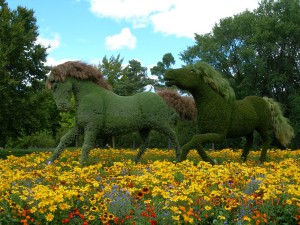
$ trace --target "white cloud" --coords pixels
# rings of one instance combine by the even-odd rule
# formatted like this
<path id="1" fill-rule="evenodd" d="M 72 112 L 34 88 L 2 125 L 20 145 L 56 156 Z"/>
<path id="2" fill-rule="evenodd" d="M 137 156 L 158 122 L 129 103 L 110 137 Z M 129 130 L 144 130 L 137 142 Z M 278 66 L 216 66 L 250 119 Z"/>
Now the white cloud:
<path id="1" fill-rule="evenodd" d="M 123 28 L 120 33 L 115 35 L 106 37 L 106 45 L 107 49 L 112 50 L 117 50 L 126 47 L 130 49 L 134 49 L 136 46 L 136 38 L 131 32 L 129 28 Z"/>
<path id="2" fill-rule="evenodd" d="M 54 33 L 52 39 L 48 38 L 46 38 L 39 36 L 37 39 L 37 44 L 40 44 L 44 46 L 45 47 L 49 47 L 48 52 L 48 53 L 52 51 L 60 46 L 60 36 L 56 33 Z"/>
<path id="3" fill-rule="evenodd" d="M 170 35 L 182 36 L 194 38 L 194 33 L 202 34 L 210 32 L 214 24 L 218 22 L 222 18 L 229 17 L 244 11 L 247 9 L 252 10 L 258 7 L 259 0 L 179 0 L 90 0 L 91 7 L 91 11 L 97 15 L 97 16 L 111 18 L 118 20 L 123 19 L 132 23 L 134 27 L 139 26 L 145 26 L 150 23 L 153 25 L 154 31 Z"/>
<path id="4" fill-rule="evenodd" d="M 69 61 L 75 61 L 79 59 L 67 59 L 57 60 L 52 57 L 49 57 L 48 55 L 45 65 L 50 66 L 55 66 L 63 63 Z"/>
<path id="5" fill-rule="evenodd" d="M 174 0 L 116 0 L 90 0 L 91 5 L 90 10 L 98 16 L 101 17 L 106 17 L 116 19 L 124 19 L 131 22 L 138 27 L 144 26 L 149 21 L 148 17 L 152 14 L 158 12 L 169 10 L 173 5 Z"/>
<path id="6" fill-rule="evenodd" d="M 156 32 L 160 32 L 171 35 L 190 37 L 193 38 L 195 33 L 202 34 L 210 32 L 215 24 L 219 22 L 220 19 L 227 17 L 229 17 L 244 11 L 247 9 L 252 10 L 258 6 L 257 0 L 209 0 L 204 1 L 196 0 L 186 0 L 184 1 L 179 1 L 174 8 L 168 11 L 162 12 L 151 16 L 151 20 L 153 25 Z"/>

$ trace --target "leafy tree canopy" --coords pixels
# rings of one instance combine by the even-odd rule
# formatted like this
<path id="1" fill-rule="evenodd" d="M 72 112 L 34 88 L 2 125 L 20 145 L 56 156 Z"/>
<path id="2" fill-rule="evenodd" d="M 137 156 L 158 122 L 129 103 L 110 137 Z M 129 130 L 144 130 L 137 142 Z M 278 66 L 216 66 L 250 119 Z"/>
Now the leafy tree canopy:
<path id="1" fill-rule="evenodd" d="M 166 70 L 171 68 L 175 63 L 175 60 L 172 54 L 171 53 L 167 53 L 163 55 L 162 61 L 159 61 L 156 66 L 152 67 L 150 70 L 152 75 L 156 75 L 158 77 L 158 81 L 155 84 L 156 87 L 159 87 L 164 86 L 164 81 L 163 77 Z"/>
<path id="2" fill-rule="evenodd" d="M 98 68 L 104 76 L 112 86 L 113 90 L 116 94 L 126 96 L 135 94 L 141 92 L 145 91 L 147 85 L 151 85 L 154 83 L 147 75 L 147 67 L 143 67 L 139 61 L 135 60 L 130 60 L 127 66 L 123 67 L 123 61 L 125 60 L 118 55 L 117 57 L 111 56 L 109 60 L 106 56 L 102 59 L 102 63 L 98 64 Z"/>
<path id="3" fill-rule="evenodd" d="M 48 112 L 53 109 L 51 99 L 49 95 L 43 91 L 44 87 L 43 80 L 48 72 L 48 68 L 44 66 L 47 54 L 45 48 L 36 43 L 38 34 L 34 12 L 25 8 L 19 6 L 16 10 L 11 10 L 5 0 L 0 0 L 0 94 L 0 122 L 1 126 L 0 131 L 0 146 L 4 146 L 9 138 L 15 138 L 22 135 L 27 135 L 32 133 L 50 127 L 49 120 L 52 114 Z"/>

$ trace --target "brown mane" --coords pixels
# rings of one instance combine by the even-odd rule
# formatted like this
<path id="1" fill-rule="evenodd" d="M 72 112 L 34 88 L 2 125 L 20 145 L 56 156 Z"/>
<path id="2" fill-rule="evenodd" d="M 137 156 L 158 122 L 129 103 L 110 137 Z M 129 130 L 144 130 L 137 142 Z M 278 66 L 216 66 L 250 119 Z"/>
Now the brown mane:
<path id="1" fill-rule="evenodd" d="M 180 116 L 180 117 L 184 118 L 188 120 L 192 120 L 196 118 L 197 113 L 194 99 L 190 96 L 183 96 L 179 95 L 177 91 L 166 89 L 160 89 L 162 90 L 157 90 L 157 94 L 161 96 L 167 104 L 175 110 Z"/>
<path id="2" fill-rule="evenodd" d="M 51 71 L 50 75 L 53 80 L 57 81 L 62 82 L 68 77 L 73 77 L 78 79 L 87 80 L 91 80 L 105 89 L 109 90 L 113 90 L 110 84 L 105 80 L 101 72 L 94 67 L 94 66 L 78 61 L 69 61 L 64 63 L 63 63 L 54 67 Z M 51 83 L 50 85 L 48 81 L 47 86 L 51 88 Z"/>

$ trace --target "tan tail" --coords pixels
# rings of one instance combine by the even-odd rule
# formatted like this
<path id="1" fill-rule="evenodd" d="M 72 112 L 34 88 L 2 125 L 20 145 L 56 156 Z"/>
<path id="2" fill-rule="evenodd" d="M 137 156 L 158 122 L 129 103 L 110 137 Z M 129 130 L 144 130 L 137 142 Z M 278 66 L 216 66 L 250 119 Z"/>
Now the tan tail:
<path id="1" fill-rule="evenodd" d="M 156 91 L 158 92 L 156 93 L 161 96 L 168 105 L 172 108 L 179 114 L 181 118 L 184 118 L 188 120 L 192 120 L 196 118 L 196 113 L 197 115 L 195 103 L 193 97 L 184 96 L 178 95 L 177 91 L 165 89 L 164 89 Z"/>
<path id="2" fill-rule="evenodd" d="M 270 98 L 266 97 L 262 98 L 267 102 L 271 112 L 273 128 L 275 133 L 276 138 L 280 141 L 282 145 L 286 147 L 291 141 L 294 136 L 295 136 L 294 131 L 294 130 L 290 124 L 289 119 L 283 116 L 283 112 L 279 103 Z"/>

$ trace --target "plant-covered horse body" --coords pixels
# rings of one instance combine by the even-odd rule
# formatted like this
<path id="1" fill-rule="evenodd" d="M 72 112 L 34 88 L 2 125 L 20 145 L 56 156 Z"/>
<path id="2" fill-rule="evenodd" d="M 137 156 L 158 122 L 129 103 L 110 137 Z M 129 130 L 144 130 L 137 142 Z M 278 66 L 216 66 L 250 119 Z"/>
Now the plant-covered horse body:
<path id="1" fill-rule="evenodd" d="M 182 147 L 181 160 L 185 160 L 190 149 L 196 149 L 204 161 L 216 164 L 204 151 L 202 144 L 208 142 L 213 143 L 217 143 L 222 141 L 226 138 L 246 137 L 246 144 L 241 157 L 245 160 L 253 143 L 253 132 L 256 130 L 262 137 L 263 145 L 260 159 L 263 163 L 266 159 L 266 154 L 270 142 L 269 129 L 273 127 L 277 138 L 285 147 L 294 135 L 293 129 L 289 124 L 288 119 L 283 116 L 281 109 L 278 103 L 269 98 L 253 96 L 248 96 L 241 100 L 235 100 L 235 95 L 233 90 L 225 79 L 207 63 L 199 62 L 197 64 L 178 69 L 168 70 L 164 77 L 168 86 L 176 85 L 179 89 L 188 90 L 194 98 L 197 110 L 197 119 L 198 133 L 192 137 L 190 141 Z"/>
<path id="2" fill-rule="evenodd" d="M 121 96 L 117 95 L 110 90 L 110 86 L 102 79 L 101 73 L 94 68 L 81 62 L 66 62 L 53 68 L 47 82 L 48 87 L 52 89 L 53 95 L 57 105 L 60 110 L 69 110 L 72 108 L 71 101 L 71 93 L 75 94 L 74 95 L 76 107 L 75 127 L 70 130 L 66 135 L 62 137 L 59 144 L 49 159 L 49 163 L 58 158 L 63 149 L 73 142 L 81 129 L 84 131 L 84 142 L 82 148 L 81 162 L 85 163 L 88 157 L 89 150 L 94 147 L 97 138 L 103 134 L 110 135 L 115 135 L 122 134 L 138 130 L 142 138 L 142 144 L 136 157 L 137 162 L 145 150 L 147 145 L 147 141 L 150 130 L 156 130 L 168 136 L 176 150 L 177 159 L 179 155 L 179 145 L 174 131 L 170 128 L 169 121 L 170 110 L 161 97 L 154 93 L 148 92 L 141 93 L 131 96 Z"/>

